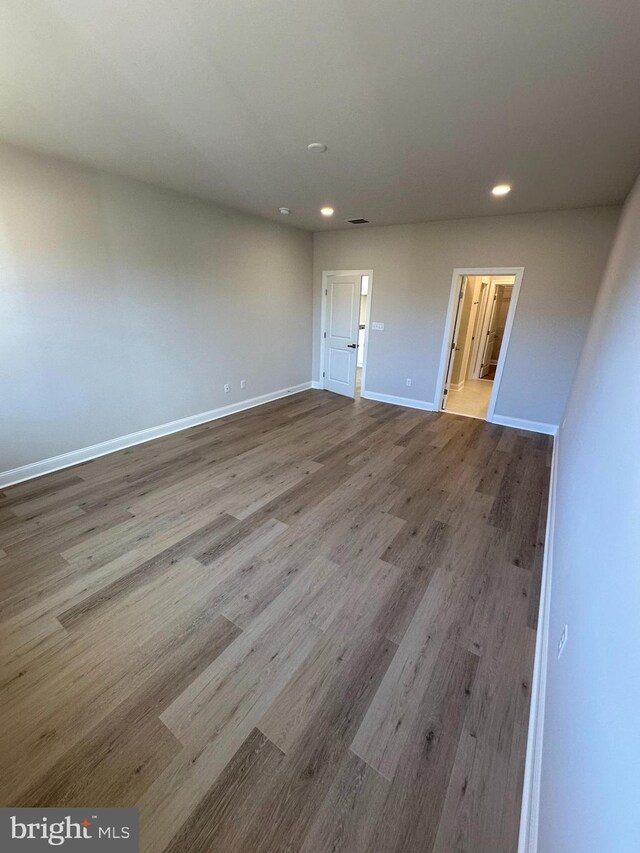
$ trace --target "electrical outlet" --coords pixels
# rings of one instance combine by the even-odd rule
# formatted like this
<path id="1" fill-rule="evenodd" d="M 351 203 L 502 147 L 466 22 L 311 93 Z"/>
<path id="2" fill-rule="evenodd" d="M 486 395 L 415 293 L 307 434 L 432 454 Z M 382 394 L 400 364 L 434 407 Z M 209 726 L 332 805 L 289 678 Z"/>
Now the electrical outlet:
<path id="1" fill-rule="evenodd" d="M 411 378 L 407 378 L 406 381 L 406 386 L 408 386 L 408 387 L 412 385 L 412 381 Z"/>
<path id="2" fill-rule="evenodd" d="M 562 654 L 568 638 L 568 625 L 565 625 L 559 640 L 558 645 L 558 660 Z"/>
<path id="3" fill-rule="evenodd" d="M 246 379 L 245 381 L 244 379 L 240 381 L 240 387 L 241 389 L 245 389 L 246 387 Z"/>
<path id="4" fill-rule="evenodd" d="M 228 383 L 224 385 L 224 391 L 225 393 L 229 393 L 230 391 L 230 383 L 229 385 Z"/>

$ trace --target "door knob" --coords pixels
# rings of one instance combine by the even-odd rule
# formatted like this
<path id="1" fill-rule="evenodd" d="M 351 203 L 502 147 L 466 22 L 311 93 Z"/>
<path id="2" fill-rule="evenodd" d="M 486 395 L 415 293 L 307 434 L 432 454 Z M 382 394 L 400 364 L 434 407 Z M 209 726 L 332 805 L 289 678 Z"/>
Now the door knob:
<path id="1" fill-rule="evenodd" d="M 357 344 L 350 344 L 346 346 L 348 347 L 351 348 L 357 348 Z"/>

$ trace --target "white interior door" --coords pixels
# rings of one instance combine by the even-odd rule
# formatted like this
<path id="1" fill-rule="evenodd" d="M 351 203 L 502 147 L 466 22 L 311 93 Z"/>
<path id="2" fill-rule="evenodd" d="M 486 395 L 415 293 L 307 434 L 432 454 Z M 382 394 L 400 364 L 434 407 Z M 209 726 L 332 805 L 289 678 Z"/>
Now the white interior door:
<path id="1" fill-rule="evenodd" d="M 361 275 L 331 275 L 327 280 L 323 376 L 324 389 L 350 397 L 355 397 L 361 281 Z"/>
<path id="2" fill-rule="evenodd" d="M 496 321 L 496 310 L 497 296 L 495 287 L 492 283 L 491 287 L 493 291 L 489 305 L 487 331 L 485 337 L 485 344 L 480 371 L 480 378 L 484 377 L 489 371 L 492 357 L 497 338 Z"/>
<path id="3" fill-rule="evenodd" d="M 477 309 L 475 326 L 473 331 L 472 344 L 472 349 L 470 358 L 469 379 L 478 379 L 480 375 L 480 366 L 482 362 L 482 356 L 484 348 L 484 334 L 486 311 L 490 286 L 490 281 L 482 281 L 481 286 L 479 300 L 479 304 Z"/>
<path id="4" fill-rule="evenodd" d="M 455 315 L 453 327 L 452 339 L 449 352 L 449 357 L 446 374 L 441 403 L 442 410 L 445 410 L 448 397 L 455 354 L 458 348 L 458 341 L 462 312 L 461 308 L 468 280 L 464 275 L 461 280 L 456 302 Z"/>

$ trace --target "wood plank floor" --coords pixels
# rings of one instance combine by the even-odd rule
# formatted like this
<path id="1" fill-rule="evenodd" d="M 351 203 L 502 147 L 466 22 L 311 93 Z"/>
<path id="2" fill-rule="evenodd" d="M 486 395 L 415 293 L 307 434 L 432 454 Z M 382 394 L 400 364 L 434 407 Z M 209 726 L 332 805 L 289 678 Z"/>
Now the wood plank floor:
<path id="1" fill-rule="evenodd" d="M 369 853 L 456 851 L 500 853 L 516 850 L 552 439 L 449 414 L 429 413 L 310 391 L 10 488 L 0 495 L 1 648 L 0 737 L 2 805 L 22 806 L 138 806 L 144 851 L 251 853 L 278 851 Z"/>

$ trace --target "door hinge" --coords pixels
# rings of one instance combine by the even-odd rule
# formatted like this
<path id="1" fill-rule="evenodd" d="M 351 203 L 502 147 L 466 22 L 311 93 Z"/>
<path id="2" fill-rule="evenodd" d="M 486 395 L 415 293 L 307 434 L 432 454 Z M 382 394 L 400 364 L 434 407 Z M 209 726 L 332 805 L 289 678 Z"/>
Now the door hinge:
<path id="1" fill-rule="evenodd" d="M 325 289 L 325 296 L 328 295 L 328 289 Z"/>
<path id="2" fill-rule="evenodd" d="M 448 390 L 446 389 L 445 388 L 443 394 L 446 396 L 448 394 Z"/>
<path id="3" fill-rule="evenodd" d="M 327 338 L 326 332 L 324 332 L 323 336 L 326 340 L 326 336 Z"/>
<path id="4" fill-rule="evenodd" d="M 326 375 L 324 371 L 323 370 L 323 374 L 322 375 L 324 379 Z"/>

